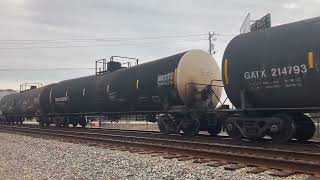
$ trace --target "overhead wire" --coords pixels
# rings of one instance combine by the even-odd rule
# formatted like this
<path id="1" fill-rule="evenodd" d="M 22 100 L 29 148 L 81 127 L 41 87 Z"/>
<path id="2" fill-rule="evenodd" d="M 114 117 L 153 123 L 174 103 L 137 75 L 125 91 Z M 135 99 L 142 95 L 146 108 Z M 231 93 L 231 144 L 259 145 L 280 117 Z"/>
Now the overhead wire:
<path id="1" fill-rule="evenodd" d="M 96 41 L 121 41 L 140 40 L 146 40 L 161 39 L 176 38 L 195 37 L 206 35 L 208 34 L 189 34 L 187 35 L 177 35 L 159 36 L 139 37 L 116 37 L 110 38 L 106 37 L 100 38 L 82 38 L 62 39 L 27 39 L 23 40 L 13 39 L 6 39 L 8 40 L 3 39 L 1 40 L 0 38 L 0 44 L 2 44 L 4 42 L 13 42 L 32 43 L 61 43 L 74 42 L 78 42 L 85 41 L 83 42 L 91 41 L 95 42 Z"/>
<path id="2" fill-rule="evenodd" d="M 74 68 L 0 68 L 0 72 L 7 71 L 52 71 L 67 70 L 92 70 L 96 68 L 86 68 L 80 67 L 76 67 Z"/>
<path id="3" fill-rule="evenodd" d="M 89 47 L 93 47 L 106 46 L 104 47 L 111 46 L 128 46 L 137 45 L 154 44 L 159 44 L 174 43 L 187 42 L 202 41 L 207 39 L 203 39 L 197 38 L 199 39 L 194 39 L 175 41 L 157 42 L 141 42 L 127 43 L 109 44 L 102 44 L 84 45 L 73 45 L 55 46 L 33 46 L 15 47 L 0 47 L 0 50 L 20 49 L 39 49 L 56 48 L 74 48 Z"/>
<path id="4" fill-rule="evenodd" d="M 239 35 L 237 34 L 229 34 L 219 33 L 215 33 L 215 35 L 222 36 L 234 36 L 232 37 Z"/>
<path id="5" fill-rule="evenodd" d="M 61 39 L 21 39 L 0 39 L 0 44 L 9 45 L 20 45 L 31 44 L 35 44 L 54 43 L 52 44 L 59 43 L 78 43 L 85 42 L 83 43 L 102 42 L 106 42 L 137 41 L 145 40 L 166 39 L 186 38 L 204 36 L 208 34 L 202 33 L 201 34 L 197 34 L 179 35 L 156 36 L 138 37 L 115 37 L 89 38 L 81 38 Z M 235 36 L 235 34 L 215 33 L 215 35 L 222 36 Z"/>
<path id="6" fill-rule="evenodd" d="M 204 38 L 192 39 L 177 40 L 165 42 L 144 42 L 143 41 L 148 40 L 161 39 L 166 39 L 189 38 L 193 38 L 203 36 L 208 34 L 202 34 L 174 35 L 164 36 L 159 36 L 139 37 L 127 38 L 129 37 L 106 38 L 77 38 L 61 40 L 55 39 L 42 39 L 35 40 L 37 39 L 21 40 L 14 39 L 4 40 L 0 40 L 0 44 L 23 45 L 32 44 L 55 43 L 75 43 L 84 42 L 88 43 L 105 42 L 110 42 L 133 41 L 137 41 L 139 42 L 129 43 L 105 44 L 81 45 L 54 46 L 35 46 L 13 47 L 0 47 L 0 50 L 21 49 L 32 49 L 55 48 L 75 48 L 88 47 L 111 46 L 128 46 L 137 45 L 154 44 L 158 44 L 156 45 L 162 44 L 186 42 L 190 42 L 208 40 Z M 0 69 L 1 72 L 10 71 L 48 71 L 71 70 L 90 70 L 95 68 L 72 67 L 74 68 L 4 68 Z M 236 36 L 233 34 L 215 33 L 215 35 L 222 36 Z M 142 41 L 142 43 L 140 40 L 144 40 Z"/>

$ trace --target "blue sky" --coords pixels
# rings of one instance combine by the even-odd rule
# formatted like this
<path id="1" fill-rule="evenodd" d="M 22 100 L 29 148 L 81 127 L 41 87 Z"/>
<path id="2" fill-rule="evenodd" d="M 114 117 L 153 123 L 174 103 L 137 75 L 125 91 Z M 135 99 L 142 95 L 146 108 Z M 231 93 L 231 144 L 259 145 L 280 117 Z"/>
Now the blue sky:
<path id="1" fill-rule="evenodd" d="M 117 55 L 136 57 L 145 62 L 171 55 L 191 49 L 208 49 L 207 32 L 212 31 L 223 34 L 234 35 L 239 33 L 239 29 L 247 13 L 250 12 L 252 19 L 261 17 L 267 13 L 271 13 L 273 26 L 319 16 L 320 0 L 271 0 L 267 1 L 257 0 L 230 0 L 226 1 L 206 0 L 197 1 L 187 0 L 141 0 L 137 1 L 123 0 L 20 0 L 0 0 L 0 69 L 13 68 L 71 68 L 76 67 L 93 68 L 95 59 Z M 85 70 L 33 71 L 0 71 L 0 89 L 10 88 L 17 89 L 22 82 L 41 82 L 45 84 L 81 76 L 90 75 L 95 72 L 91 69 Z M 220 64 L 225 47 L 233 36 L 217 36 L 215 58 Z M 197 35 L 189 37 L 163 38 L 169 36 L 183 36 L 185 35 Z M 91 39 L 105 39 L 102 41 L 95 41 Z"/>

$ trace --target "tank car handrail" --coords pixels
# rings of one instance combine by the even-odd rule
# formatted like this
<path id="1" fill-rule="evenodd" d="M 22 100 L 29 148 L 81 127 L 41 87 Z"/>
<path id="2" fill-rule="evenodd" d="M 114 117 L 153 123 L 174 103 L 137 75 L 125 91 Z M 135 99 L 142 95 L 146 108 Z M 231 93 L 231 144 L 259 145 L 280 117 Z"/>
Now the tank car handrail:
<path id="1" fill-rule="evenodd" d="M 20 93 L 25 91 L 30 90 L 30 89 L 26 89 L 30 87 L 31 88 L 34 86 L 37 88 L 39 88 L 43 86 L 43 84 L 41 83 L 35 82 L 29 83 L 31 82 L 28 82 L 20 84 Z"/>
<path id="2" fill-rule="evenodd" d="M 131 62 L 129 61 L 127 62 L 121 63 L 121 65 L 127 64 L 128 67 L 131 67 Z"/>
<path id="3" fill-rule="evenodd" d="M 216 94 L 214 93 L 216 92 L 213 92 L 217 98 L 219 101 L 219 104 L 220 102 L 221 106 L 224 106 L 226 102 L 229 98 L 227 97 L 224 99 L 223 104 L 220 100 L 220 98 L 219 100 Z M 223 80 L 212 80 L 211 83 L 211 85 L 214 81 L 223 82 Z M 234 106 L 232 105 L 233 110 L 234 108 Z M 222 87 L 224 88 L 223 84 Z"/>
<path id="4" fill-rule="evenodd" d="M 225 105 L 225 104 L 228 99 L 228 97 L 226 97 L 223 102 L 224 103 L 221 103 L 222 106 Z"/>
<path id="5" fill-rule="evenodd" d="M 106 72 L 106 59 L 104 58 L 100 59 L 99 59 L 95 61 L 95 74 L 97 75 L 101 73 Z M 102 71 L 101 69 L 101 65 L 99 68 L 99 64 L 102 64 Z M 100 69 L 99 71 L 97 70 Z"/>
<path id="6" fill-rule="evenodd" d="M 124 59 L 135 60 L 137 66 L 138 64 L 139 66 L 139 59 L 137 58 L 128 57 L 124 56 L 111 56 L 110 59 L 110 61 L 113 61 L 114 58 L 119 58 Z M 131 62 L 130 65 L 131 67 Z"/>
<path id="7" fill-rule="evenodd" d="M 101 74 L 108 73 L 109 71 L 107 67 L 107 59 L 105 58 L 97 60 L 95 62 L 95 71 L 96 71 L 95 73 L 96 75 Z M 109 62 L 114 62 L 114 58 L 117 58 L 131 60 L 135 60 L 135 64 L 136 66 L 139 65 L 139 59 L 137 58 L 122 56 L 111 56 L 109 60 Z M 126 64 L 129 66 L 127 67 L 131 67 L 131 62 L 129 61 L 125 61 L 127 62 L 121 63 L 121 65 Z M 102 64 L 102 70 L 101 70 L 101 66 L 98 65 L 101 64 Z M 100 70 L 98 70 L 99 68 Z"/>
<path id="8" fill-rule="evenodd" d="M 222 88 L 225 86 L 221 85 L 216 85 L 212 83 L 215 82 L 222 82 L 222 80 L 217 80 L 213 79 L 215 80 L 211 80 L 210 84 L 196 83 L 186 83 L 185 86 L 185 95 L 187 92 L 187 87 L 191 85 L 209 86 L 214 87 L 218 87 Z M 214 91 L 213 92 L 213 93 L 221 105 L 225 105 L 224 104 L 226 101 L 225 99 L 224 103 L 221 102 L 220 99 Z"/>
<path id="9" fill-rule="evenodd" d="M 212 83 L 215 82 L 224 82 L 221 80 L 213 80 L 212 79 L 211 84 L 207 84 L 195 83 L 187 83 L 185 86 L 185 94 L 187 91 L 187 86 L 192 85 L 199 85 L 208 86 L 215 87 L 219 87 L 223 88 L 225 86 L 221 85 L 216 85 Z M 227 101 L 230 98 L 226 97 L 222 102 L 221 100 L 215 92 L 213 90 L 213 93 L 216 98 L 221 106 L 224 106 Z"/>

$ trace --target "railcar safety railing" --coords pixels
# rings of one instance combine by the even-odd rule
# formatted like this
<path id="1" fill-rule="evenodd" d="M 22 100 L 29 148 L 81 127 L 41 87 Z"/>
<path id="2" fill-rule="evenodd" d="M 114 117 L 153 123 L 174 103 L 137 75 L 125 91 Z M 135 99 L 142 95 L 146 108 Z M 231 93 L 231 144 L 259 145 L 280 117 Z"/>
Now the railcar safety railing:
<path id="1" fill-rule="evenodd" d="M 124 56 L 111 56 L 109 60 L 109 62 L 117 62 L 121 61 L 126 60 L 125 62 L 121 63 L 121 68 L 130 67 L 132 67 L 132 62 L 131 62 L 133 59 L 135 66 L 139 65 L 139 59 L 137 58 L 128 57 Z M 94 61 L 96 62 L 95 63 L 95 75 L 102 74 L 109 72 L 108 69 L 108 60 L 105 58 Z M 127 66 L 122 66 L 122 65 L 126 65 Z M 117 59 L 117 61 L 114 60 Z"/>
<path id="2" fill-rule="evenodd" d="M 43 84 L 41 83 L 22 83 L 24 84 L 20 84 L 20 92 L 23 92 L 29 90 L 38 88 L 43 86 Z"/>
<path id="3" fill-rule="evenodd" d="M 130 60 L 134 60 L 135 61 L 135 65 L 139 65 L 139 59 L 137 58 L 128 57 L 124 56 L 111 56 L 110 59 L 110 61 L 114 61 L 115 58 L 121 59 L 124 60 L 122 59 Z M 131 62 L 129 61 L 122 64 L 130 63 L 127 65 L 130 65 L 131 68 Z"/>
<path id="4" fill-rule="evenodd" d="M 186 83 L 185 88 L 185 94 L 187 94 L 187 91 L 188 87 L 189 87 L 193 85 L 200 86 L 204 86 L 208 87 L 209 86 L 211 87 L 224 88 L 223 84 L 222 86 L 222 80 L 213 80 L 209 83 L 211 84 L 195 83 Z M 226 99 L 221 100 L 217 94 L 213 89 L 212 92 L 212 93 L 218 101 L 219 104 L 217 105 L 224 106 L 225 106 L 228 99 L 228 97 L 224 98 Z M 233 105 L 230 106 L 233 108 Z M 219 83 L 221 84 L 218 84 Z"/>

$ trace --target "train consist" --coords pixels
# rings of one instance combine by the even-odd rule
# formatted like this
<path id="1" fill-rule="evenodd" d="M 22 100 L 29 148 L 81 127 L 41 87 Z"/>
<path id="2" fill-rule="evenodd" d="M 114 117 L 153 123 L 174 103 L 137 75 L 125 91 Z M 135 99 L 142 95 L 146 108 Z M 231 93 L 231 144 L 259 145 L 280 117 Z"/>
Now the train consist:
<path id="1" fill-rule="evenodd" d="M 105 115 L 112 119 L 124 114 L 144 114 L 149 121 L 158 123 L 160 131 L 164 133 L 178 133 L 182 130 L 185 135 L 194 136 L 200 131 L 207 131 L 213 135 L 217 135 L 224 126 L 229 136 L 235 139 L 247 138 L 253 140 L 257 140 L 265 136 L 270 136 L 275 143 L 282 143 L 294 138 L 303 141 L 309 140 L 314 135 L 315 126 L 311 118 L 304 113 L 320 112 L 320 97 L 316 96 L 320 88 L 317 83 L 319 79 L 320 38 L 318 34 L 320 30 L 320 17 L 239 35 L 228 44 L 223 57 L 221 73 L 215 60 L 206 52 L 199 50 L 192 50 L 172 56 L 127 68 L 122 67 L 120 62 L 110 61 L 106 72 L 91 76 L 68 80 L 42 87 L 8 95 L 1 100 L 0 107 L 3 113 L 2 122 L 22 122 L 25 117 L 36 117 L 42 126 L 53 124 L 57 126 L 81 125 L 85 128 L 87 115 Z M 230 108 L 220 98 L 223 87 L 229 99 L 236 108 Z"/>
<path id="2" fill-rule="evenodd" d="M 42 87 L 8 95 L 1 100 L 0 105 L 5 117 L 6 121 L 13 122 L 22 122 L 23 117 L 37 117 L 39 122 L 42 126 L 53 124 L 57 126 L 82 125 L 84 128 L 86 124 L 85 116 L 92 115 L 107 115 L 109 119 L 116 118 L 122 114 L 145 114 L 149 121 L 158 121 L 161 132 L 178 132 L 182 129 L 185 133 L 190 135 L 198 133 L 200 127 L 199 114 L 186 112 L 191 108 L 202 109 L 210 107 L 215 107 L 219 100 L 221 94 L 222 88 L 212 86 L 217 80 L 221 80 L 221 74 L 218 66 L 215 60 L 207 53 L 201 50 L 191 50 L 183 53 L 128 68 L 122 68 L 120 62 L 112 61 L 108 62 L 108 68 L 106 72 L 91 76 L 68 80 Z M 208 128 L 207 124 L 203 129 Z"/>

